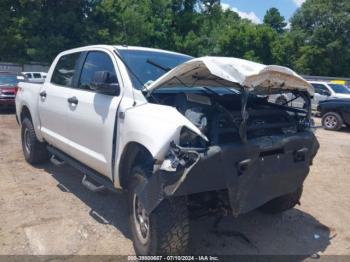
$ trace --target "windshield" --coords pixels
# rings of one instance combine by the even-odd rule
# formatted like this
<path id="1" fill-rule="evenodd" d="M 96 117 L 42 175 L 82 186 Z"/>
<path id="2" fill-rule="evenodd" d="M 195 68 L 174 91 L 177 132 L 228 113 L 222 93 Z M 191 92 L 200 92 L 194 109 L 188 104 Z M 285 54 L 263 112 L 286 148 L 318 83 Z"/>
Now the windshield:
<path id="1" fill-rule="evenodd" d="M 173 68 L 193 58 L 186 55 L 170 53 L 153 51 L 135 50 L 118 50 L 119 53 L 124 61 L 132 72 L 129 72 L 135 88 L 142 89 L 145 84 L 151 81 L 154 81 Z"/>
<path id="2" fill-rule="evenodd" d="M 3 85 L 10 86 L 16 86 L 18 84 L 19 80 L 16 75 L 0 75 L 0 85 L 5 86 Z"/>
<path id="3" fill-rule="evenodd" d="M 328 84 L 335 93 L 344 94 L 350 94 L 350 91 L 346 86 L 338 84 Z"/>

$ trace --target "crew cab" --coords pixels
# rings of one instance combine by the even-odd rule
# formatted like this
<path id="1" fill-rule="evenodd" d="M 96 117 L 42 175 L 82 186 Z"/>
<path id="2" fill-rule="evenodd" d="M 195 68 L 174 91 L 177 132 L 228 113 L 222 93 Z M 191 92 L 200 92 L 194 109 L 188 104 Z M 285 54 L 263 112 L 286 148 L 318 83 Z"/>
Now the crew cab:
<path id="1" fill-rule="evenodd" d="M 122 189 L 128 192 L 129 217 L 134 247 L 137 254 L 182 254 L 187 252 L 189 244 L 189 212 L 201 210 L 217 214 L 228 213 L 237 216 L 257 208 L 270 213 L 282 212 L 295 206 L 301 197 L 303 183 L 319 147 L 312 124 L 310 99 L 314 92 L 312 86 L 290 69 L 279 66 L 268 66 L 236 58 L 220 57 L 193 58 L 182 54 L 156 49 L 138 47 L 101 45 L 84 47 L 63 52 L 53 61 L 44 84 L 21 83 L 16 100 L 17 116 L 21 125 L 22 145 L 25 159 L 33 165 L 50 160 L 56 164 L 70 164 L 84 173 L 83 184 L 94 192 L 104 189 L 117 190 Z M 290 91 L 295 97 L 304 101 L 303 107 L 297 108 L 268 102 L 266 95 Z"/>

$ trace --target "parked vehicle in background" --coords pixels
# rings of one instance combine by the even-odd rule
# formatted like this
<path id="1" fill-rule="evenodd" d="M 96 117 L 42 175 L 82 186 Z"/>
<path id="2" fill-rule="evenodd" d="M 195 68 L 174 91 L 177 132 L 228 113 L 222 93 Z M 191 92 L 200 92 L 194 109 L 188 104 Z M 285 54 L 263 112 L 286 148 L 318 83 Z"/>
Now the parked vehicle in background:
<path id="1" fill-rule="evenodd" d="M 45 81 L 47 74 L 48 73 L 42 72 L 22 72 L 28 79 L 28 81 L 32 82 L 43 83 Z"/>
<path id="2" fill-rule="evenodd" d="M 314 92 L 312 86 L 290 69 L 278 66 L 268 66 L 241 59 L 224 57 L 205 57 L 193 59 L 187 55 L 156 49 L 122 46 L 89 46 L 66 51 L 58 55 L 51 66 L 44 84 L 24 83 L 20 85 L 16 101 L 17 117 L 21 125 L 22 148 L 25 159 L 32 165 L 50 160 L 57 164 L 67 163 L 84 172 L 83 185 L 95 192 L 107 188 L 111 190 L 124 189 L 128 192 L 129 219 L 134 247 L 137 254 L 176 254 L 187 253 L 190 233 L 189 210 L 196 210 L 205 213 L 241 215 L 257 208 L 269 213 L 278 213 L 292 208 L 299 203 L 305 179 L 319 147 L 311 121 L 311 105 L 310 98 Z M 289 91 L 305 101 L 303 109 L 269 103 L 265 97 L 271 92 Z"/>
<path id="3" fill-rule="evenodd" d="M 344 85 L 332 83 L 322 82 L 312 82 L 314 81 L 310 82 L 313 86 L 315 91 L 314 99 L 314 103 L 317 107 L 320 101 L 323 101 L 331 99 L 350 99 L 350 90 Z"/>
<path id="4" fill-rule="evenodd" d="M 18 88 L 18 83 L 21 81 L 25 81 L 25 76 L 20 73 L 14 72 L 0 72 L 0 107 L 5 107 L 12 106 L 12 108 L 15 104 L 15 98 Z"/>
<path id="5" fill-rule="evenodd" d="M 309 81 L 309 83 L 313 86 L 315 91 L 314 96 L 311 101 L 312 103 L 312 110 L 316 112 L 320 101 L 323 101 L 333 99 L 340 99 L 344 98 L 345 99 L 350 98 L 350 89 L 344 85 L 336 83 Z M 291 93 L 280 93 L 282 94 L 277 94 L 269 96 L 269 101 L 274 102 L 280 105 L 287 104 L 287 102 L 295 98 Z M 302 107 L 303 105 L 302 100 L 296 99 L 290 103 L 294 106 Z"/>
<path id="6" fill-rule="evenodd" d="M 319 103 L 318 110 L 320 112 L 322 119 L 322 124 L 326 130 L 337 130 L 341 129 L 344 125 L 350 127 L 350 99 L 331 99 L 333 100 L 328 100 L 322 101 Z"/>

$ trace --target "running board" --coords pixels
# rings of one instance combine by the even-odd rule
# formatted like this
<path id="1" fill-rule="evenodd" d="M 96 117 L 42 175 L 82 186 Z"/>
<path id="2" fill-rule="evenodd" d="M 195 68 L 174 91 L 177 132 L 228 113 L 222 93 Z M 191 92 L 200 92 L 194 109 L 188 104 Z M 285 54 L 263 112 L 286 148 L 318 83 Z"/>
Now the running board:
<path id="1" fill-rule="evenodd" d="M 50 159 L 50 162 L 57 166 L 61 166 L 65 164 L 66 163 L 62 160 L 60 160 L 54 155 L 52 155 Z"/>
<path id="2" fill-rule="evenodd" d="M 82 163 L 69 156 L 63 152 L 51 146 L 47 146 L 48 151 L 55 156 L 60 159 L 65 163 L 77 169 L 83 173 L 84 177 L 82 181 L 83 185 L 93 192 L 98 192 L 102 190 L 101 186 L 102 187 L 111 191 L 115 192 L 117 191 L 114 186 L 112 181 L 106 177 L 102 175 L 96 171 L 88 167 Z M 89 179 L 94 181 L 100 186 L 97 186 L 86 179 Z"/>

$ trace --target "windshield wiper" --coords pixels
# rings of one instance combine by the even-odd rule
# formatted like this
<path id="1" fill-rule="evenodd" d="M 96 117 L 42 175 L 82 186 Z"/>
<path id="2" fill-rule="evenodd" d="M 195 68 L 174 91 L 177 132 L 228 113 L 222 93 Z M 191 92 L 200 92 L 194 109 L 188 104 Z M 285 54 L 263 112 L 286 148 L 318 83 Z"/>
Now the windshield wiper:
<path id="1" fill-rule="evenodd" d="M 170 71 L 172 68 L 166 67 L 161 65 L 154 61 L 150 59 L 147 59 L 146 62 L 156 67 L 161 69 L 166 72 Z"/>

